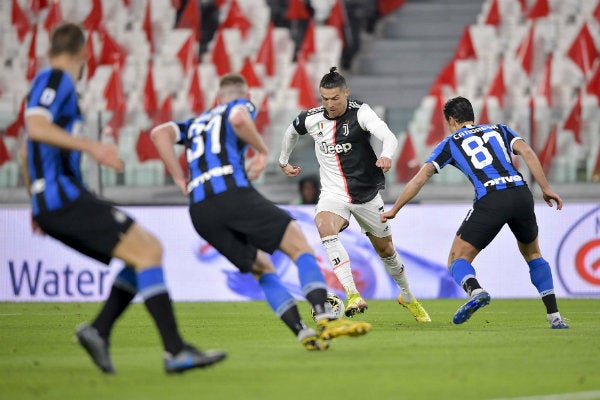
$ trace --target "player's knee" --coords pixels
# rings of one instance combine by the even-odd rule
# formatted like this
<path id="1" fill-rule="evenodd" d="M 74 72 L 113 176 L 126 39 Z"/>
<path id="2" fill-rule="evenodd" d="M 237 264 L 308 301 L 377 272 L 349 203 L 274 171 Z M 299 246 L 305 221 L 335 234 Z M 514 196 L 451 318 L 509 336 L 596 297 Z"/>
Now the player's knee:
<path id="1" fill-rule="evenodd" d="M 140 244 L 144 250 L 142 251 L 141 258 L 141 263 L 151 265 L 158 265 L 162 263 L 163 251 L 163 246 L 159 239 L 154 235 L 146 231 L 141 240 Z"/>
<path id="2" fill-rule="evenodd" d="M 163 246 L 159 239 L 153 235 L 152 236 L 152 237 L 149 244 L 151 249 L 150 252 L 153 258 L 157 259 L 158 260 L 162 260 L 163 254 Z"/>

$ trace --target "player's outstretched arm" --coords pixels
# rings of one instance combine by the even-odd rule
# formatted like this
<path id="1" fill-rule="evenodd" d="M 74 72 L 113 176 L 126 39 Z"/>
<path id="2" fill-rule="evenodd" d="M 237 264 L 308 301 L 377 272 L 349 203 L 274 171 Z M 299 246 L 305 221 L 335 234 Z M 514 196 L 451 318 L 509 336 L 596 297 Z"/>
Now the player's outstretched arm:
<path id="1" fill-rule="evenodd" d="M 119 158 L 118 149 L 114 144 L 95 141 L 79 136 L 71 135 L 59 126 L 48 120 L 45 116 L 38 114 L 33 114 L 25 116 L 25 122 L 29 138 L 34 141 L 42 142 L 65 149 L 86 152 L 102 165 L 112 168 L 118 171 L 122 171 L 124 167 L 123 161 Z"/>
<path id="2" fill-rule="evenodd" d="M 556 206 L 558 210 L 562 209 L 563 202 L 559 195 L 552 190 L 543 171 L 543 168 L 537 156 L 531 147 L 523 140 L 516 140 L 513 146 L 513 150 L 522 157 L 530 170 L 534 179 L 539 185 L 542 191 L 544 199 L 548 206 L 553 207 L 552 201 L 556 201 Z"/>
<path id="3" fill-rule="evenodd" d="M 179 129 L 173 122 L 167 122 L 153 128 L 151 132 L 151 138 L 161 158 L 174 181 L 180 189 L 183 195 L 187 195 L 187 184 L 184 172 L 178 161 L 174 148 L 174 144 L 176 143 Z"/>
<path id="4" fill-rule="evenodd" d="M 298 175 L 302 170 L 299 166 L 296 166 L 289 164 L 289 158 L 293 150 L 299 139 L 299 135 L 291 123 L 285 131 L 282 143 L 282 147 L 279 158 L 279 164 L 284 174 L 289 177 L 293 177 Z"/>
<path id="5" fill-rule="evenodd" d="M 389 219 L 393 219 L 401 208 L 418 194 L 421 189 L 435 172 L 435 168 L 432 163 L 426 163 L 412 179 L 407 184 L 390 210 L 383 213 L 380 216 L 381 221 L 385 222 Z"/>
<path id="6" fill-rule="evenodd" d="M 229 115 L 229 122 L 237 136 L 254 149 L 255 153 L 249 160 L 247 168 L 247 175 L 250 180 L 254 180 L 258 178 L 266 166 L 268 153 L 268 149 L 256 127 L 252 118 L 246 108 L 242 106 L 236 106 L 231 111 Z"/>

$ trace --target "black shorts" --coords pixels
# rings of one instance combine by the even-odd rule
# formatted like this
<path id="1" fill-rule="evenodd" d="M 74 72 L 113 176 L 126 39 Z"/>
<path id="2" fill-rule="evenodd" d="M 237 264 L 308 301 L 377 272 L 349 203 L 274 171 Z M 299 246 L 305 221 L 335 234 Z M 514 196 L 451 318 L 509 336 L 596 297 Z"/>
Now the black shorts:
<path id="1" fill-rule="evenodd" d="M 115 208 L 112 203 L 98 198 L 87 192 L 83 192 L 76 200 L 59 209 L 38 215 L 35 220 L 40 227 L 45 233 L 78 251 L 105 264 L 109 264 L 112 258 L 112 252 L 121 239 L 121 235 L 127 232 L 133 223 L 133 219 L 121 211 Z"/>
<path id="2" fill-rule="evenodd" d="M 534 210 L 534 204 L 531 192 L 527 186 L 521 186 L 508 189 L 495 191 L 487 194 L 475 203 L 457 232 L 461 238 L 480 250 L 484 249 L 494 238 L 506 223 L 518 241 L 525 244 L 531 243 L 538 237 L 538 227 Z"/>
<path id="3" fill-rule="evenodd" d="M 196 231 L 209 243 L 238 268 L 242 272 L 250 272 L 256 257 L 257 248 L 271 254 L 278 249 L 286 229 L 292 219 L 290 215 L 265 198 L 253 188 L 239 188 L 234 190 L 230 190 L 197 203 L 192 204 L 189 209 L 192 222 Z"/>

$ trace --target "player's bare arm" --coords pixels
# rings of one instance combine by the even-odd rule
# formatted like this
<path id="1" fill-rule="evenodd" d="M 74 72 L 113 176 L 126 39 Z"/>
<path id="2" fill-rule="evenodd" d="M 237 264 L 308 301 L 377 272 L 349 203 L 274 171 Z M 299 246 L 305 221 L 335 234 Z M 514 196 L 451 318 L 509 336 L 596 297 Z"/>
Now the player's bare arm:
<path id="1" fill-rule="evenodd" d="M 81 137 L 71 135 L 60 127 L 50 121 L 44 116 L 40 114 L 33 114 L 25 116 L 25 122 L 28 133 L 30 139 L 35 141 L 42 142 L 65 149 L 86 152 L 102 165 L 112 168 L 118 171 L 122 171 L 124 167 L 123 161 L 119 158 L 118 149 L 114 144 L 94 141 Z"/>
<path id="2" fill-rule="evenodd" d="M 258 178 L 266 166 L 268 153 L 268 149 L 246 108 L 242 106 L 237 106 L 232 109 L 229 116 L 229 120 L 236 135 L 255 150 L 255 154 L 248 160 L 247 173 L 249 179 L 254 180 Z"/>
<path id="3" fill-rule="evenodd" d="M 402 207 L 416 196 L 421 189 L 434 174 L 436 171 L 434 165 L 428 162 L 429 163 L 424 164 L 417 174 L 409 181 L 390 210 L 383 213 L 380 216 L 381 221 L 385 222 L 389 219 L 393 219 Z"/>
<path id="4" fill-rule="evenodd" d="M 25 187 L 29 196 L 31 197 L 31 187 L 30 189 L 31 182 L 29 172 L 27 166 L 27 142 L 23 141 L 20 146 L 19 151 L 19 163 L 20 167 L 23 177 Z M 33 234 L 46 235 L 43 231 L 32 216 L 31 219 L 31 226 Z"/>
<path id="5" fill-rule="evenodd" d="M 161 158 L 176 184 L 180 189 L 183 195 L 187 195 L 187 183 L 184 172 L 178 161 L 174 148 L 174 144 L 176 143 L 179 129 L 173 122 L 166 122 L 152 129 L 151 134 L 151 138 Z"/>
<path id="6" fill-rule="evenodd" d="M 543 171 L 543 169 L 538 157 L 530 146 L 524 140 L 516 140 L 513 146 L 513 150 L 522 157 L 530 170 L 535 180 L 539 185 L 542 191 L 544 200 L 550 207 L 554 207 L 552 201 L 555 201 L 557 210 L 562 210 L 563 202 L 559 195 L 554 192 L 551 188 Z"/>
<path id="7" fill-rule="evenodd" d="M 286 130 L 283 140 L 282 147 L 279 159 L 279 164 L 284 174 L 289 177 L 294 177 L 301 173 L 302 170 L 301 167 L 289 164 L 289 158 L 293 150 L 299 139 L 299 135 L 296 131 L 294 127 L 290 124 Z"/>

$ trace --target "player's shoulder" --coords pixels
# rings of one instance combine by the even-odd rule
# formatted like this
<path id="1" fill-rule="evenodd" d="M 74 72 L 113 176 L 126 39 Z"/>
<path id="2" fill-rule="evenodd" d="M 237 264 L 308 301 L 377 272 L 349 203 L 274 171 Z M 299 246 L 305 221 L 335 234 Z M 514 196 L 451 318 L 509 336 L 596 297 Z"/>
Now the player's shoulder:
<path id="1" fill-rule="evenodd" d="M 56 68 L 46 67 L 39 71 L 34 78 L 32 83 L 32 87 L 38 87 L 43 86 L 51 88 L 56 89 L 60 86 L 66 84 L 66 88 L 71 88 L 75 86 L 72 80 L 68 74 L 64 71 Z"/>
<path id="2" fill-rule="evenodd" d="M 305 118 L 306 117 L 317 115 L 322 115 L 324 112 L 324 107 L 322 106 L 318 106 L 301 112 L 300 115 L 305 114 Z"/>
<path id="3" fill-rule="evenodd" d="M 238 106 L 246 108 L 250 113 L 254 113 L 257 109 L 255 105 L 249 99 L 245 98 L 237 98 L 239 99 L 232 100 L 229 104 L 231 108 Z"/>
<path id="4" fill-rule="evenodd" d="M 304 110 L 299 113 L 297 117 L 294 121 L 295 126 L 310 124 L 325 118 L 324 113 L 325 110 L 323 106 L 318 106 L 320 107 L 315 107 L 310 109 Z"/>
<path id="5" fill-rule="evenodd" d="M 351 109 L 355 109 L 357 110 L 361 108 L 361 107 L 365 108 L 368 107 L 370 108 L 368 104 L 358 100 L 353 99 L 348 101 L 348 107 Z"/>

